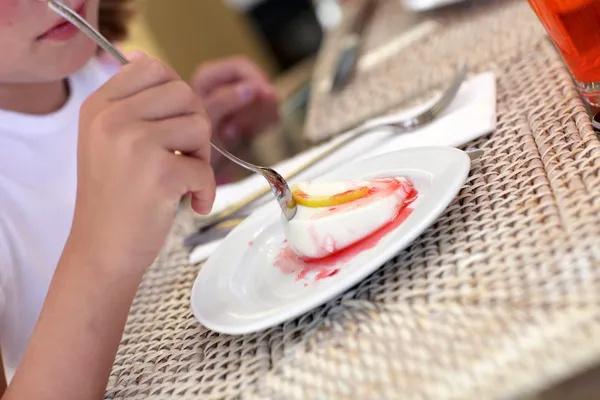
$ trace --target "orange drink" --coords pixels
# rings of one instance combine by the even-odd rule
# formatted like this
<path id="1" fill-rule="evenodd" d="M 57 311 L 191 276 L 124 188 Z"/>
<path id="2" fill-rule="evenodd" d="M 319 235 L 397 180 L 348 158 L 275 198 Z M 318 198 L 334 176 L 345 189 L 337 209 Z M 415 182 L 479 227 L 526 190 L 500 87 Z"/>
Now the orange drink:
<path id="1" fill-rule="evenodd" d="M 562 56 L 578 86 L 580 92 L 587 102 L 595 106 L 600 106 L 600 0 L 528 0 L 531 6 L 544 26 L 550 37 Z"/>

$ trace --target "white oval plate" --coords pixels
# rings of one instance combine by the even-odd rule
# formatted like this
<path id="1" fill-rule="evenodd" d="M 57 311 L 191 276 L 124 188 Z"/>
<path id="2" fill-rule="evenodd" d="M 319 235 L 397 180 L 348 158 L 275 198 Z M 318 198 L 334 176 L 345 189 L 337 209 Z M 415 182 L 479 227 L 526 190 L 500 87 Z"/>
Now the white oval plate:
<path id="1" fill-rule="evenodd" d="M 280 220 L 280 210 L 275 201 L 256 211 L 230 233 L 202 267 L 193 286 L 191 297 L 191 306 L 193 314 L 205 327 L 218 332 L 229 334 L 242 334 L 254 332 L 273 326 L 300 315 L 326 302 L 366 277 L 406 247 L 441 215 L 456 196 L 467 178 L 470 166 L 470 158 L 465 152 L 451 147 L 425 147 L 407 149 L 384 154 L 341 167 L 321 177 L 319 181 L 404 176 L 412 181 L 418 192 L 418 200 L 409 206 L 414 209 L 405 221 L 385 236 L 373 247 L 338 265 L 339 272 L 328 278 L 314 281 L 311 276 L 298 280 L 296 274 L 286 274 L 273 264 L 285 240 Z"/>

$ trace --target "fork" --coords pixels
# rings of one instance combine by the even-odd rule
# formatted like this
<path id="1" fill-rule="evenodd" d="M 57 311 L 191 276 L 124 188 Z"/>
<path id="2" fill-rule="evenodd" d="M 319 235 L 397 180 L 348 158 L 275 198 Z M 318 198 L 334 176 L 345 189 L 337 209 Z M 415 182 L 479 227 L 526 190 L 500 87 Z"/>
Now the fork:
<path id="1" fill-rule="evenodd" d="M 395 128 L 395 134 L 401 134 L 423 126 L 435 120 L 449 105 L 456 96 L 460 87 L 466 78 L 467 70 L 464 64 L 457 72 L 448 86 L 437 101 L 427 109 L 416 115 L 408 118 L 404 117 L 396 120 L 391 117 L 380 121 L 372 120 L 358 124 L 350 128 L 351 132 L 348 137 L 332 146 L 286 175 L 284 179 L 289 180 L 301 173 L 358 138 L 375 130 L 385 127 Z M 269 189 L 265 188 L 256 191 L 237 202 L 219 211 L 201 219 L 200 225 L 197 229 L 198 232 L 203 232 L 235 216 L 248 206 L 268 194 Z"/>
<path id="2" fill-rule="evenodd" d="M 224 156 L 238 165 L 255 173 L 262 175 L 268 182 L 272 192 L 275 196 L 282 211 L 287 220 L 291 220 L 295 216 L 297 209 L 296 203 L 285 179 L 273 169 L 255 165 L 239 158 L 212 142 L 212 146 Z M 63 4 L 57 0 L 49 0 L 48 3 L 49 8 L 64 18 L 75 26 L 104 50 L 124 65 L 129 63 L 126 57 L 114 46 L 98 31 L 82 17 L 70 8 Z"/>

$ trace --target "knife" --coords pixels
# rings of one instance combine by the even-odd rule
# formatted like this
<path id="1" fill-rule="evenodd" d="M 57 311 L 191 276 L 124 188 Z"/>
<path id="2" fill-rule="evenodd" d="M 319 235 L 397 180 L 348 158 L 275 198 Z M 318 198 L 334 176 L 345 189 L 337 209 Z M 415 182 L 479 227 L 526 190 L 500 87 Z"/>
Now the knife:
<path id="1" fill-rule="evenodd" d="M 364 0 L 351 22 L 348 32 L 342 40 L 341 47 L 341 51 L 336 66 L 332 84 L 332 91 L 337 92 L 345 88 L 352 79 L 354 75 L 359 58 L 363 41 L 363 34 L 365 29 L 368 25 L 376 9 L 379 0 Z"/>
<path id="2" fill-rule="evenodd" d="M 194 232 L 184 239 L 184 246 L 191 250 L 197 246 L 225 238 L 229 233 L 232 230 L 244 220 L 247 216 L 240 216 L 229 219 L 218 224 L 205 231 Z"/>

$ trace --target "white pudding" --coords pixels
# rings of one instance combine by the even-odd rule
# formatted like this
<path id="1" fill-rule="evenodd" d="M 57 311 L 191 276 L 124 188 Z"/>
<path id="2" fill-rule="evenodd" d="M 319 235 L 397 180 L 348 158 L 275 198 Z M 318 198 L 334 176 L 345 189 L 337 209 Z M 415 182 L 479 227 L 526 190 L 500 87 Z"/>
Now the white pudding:
<path id="1" fill-rule="evenodd" d="M 298 203 L 300 199 L 296 216 L 290 222 L 282 215 L 285 235 L 292 250 L 300 256 L 309 259 L 322 258 L 338 252 L 372 234 L 394 220 L 399 213 L 416 193 L 410 181 L 402 177 L 343 182 L 312 182 L 300 184 L 294 192 Z"/>

